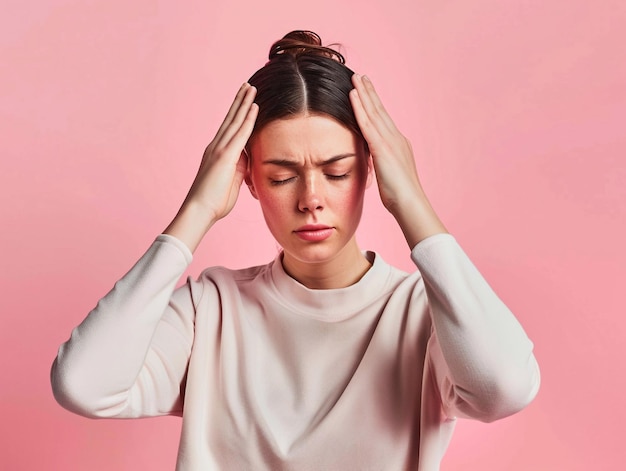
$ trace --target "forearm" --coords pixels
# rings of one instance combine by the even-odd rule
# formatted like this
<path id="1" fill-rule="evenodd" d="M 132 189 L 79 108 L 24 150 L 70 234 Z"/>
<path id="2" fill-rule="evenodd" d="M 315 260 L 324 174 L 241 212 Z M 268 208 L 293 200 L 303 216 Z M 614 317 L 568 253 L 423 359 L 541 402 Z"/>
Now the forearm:
<path id="1" fill-rule="evenodd" d="M 180 210 L 161 236 L 135 265 L 98 304 L 82 323 L 73 331 L 72 336 L 60 349 L 52 369 L 52 384 L 56 399 L 71 411 L 86 415 L 126 417 L 138 415 L 153 415 L 178 411 L 176 402 L 180 399 L 180 383 L 185 373 L 193 336 L 195 313 L 190 284 L 184 289 L 174 291 L 176 283 L 191 261 L 192 254 L 206 233 L 217 220 L 226 216 L 234 207 L 247 167 L 242 151 L 252 132 L 259 107 L 253 103 L 256 89 L 245 83 L 239 90 L 217 134 L 205 150 L 197 175 Z"/>
<path id="2" fill-rule="evenodd" d="M 389 209 L 399 225 L 410 248 L 412 249 L 420 242 L 428 237 L 436 234 L 448 232 L 442 221 L 441 221 L 421 188 L 415 188 L 402 199 L 393 204 Z"/>
<path id="3" fill-rule="evenodd" d="M 185 371 L 187 345 L 191 343 L 193 322 L 191 301 L 186 301 L 184 296 L 172 303 L 172 294 L 178 280 L 190 261 L 190 257 L 177 242 L 165 241 L 160 237 L 133 267 L 96 306 L 79 326 L 75 328 L 70 339 L 62 345 L 53 366 L 51 378 L 54 394 L 60 404 L 78 414 L 100 417 L 119 417 L 168 413 L 179 393 L 176 377 L 181 378 Z M 160 322 L 168 312 L 170 317 L 164 322 Z M 158 342 L 157 354 L 151 350 Z M 134 387 L 139 394 L 130 394 Z"/>
<path id="4" fill-rule="evenodd" d="M 423 276 L 427 292 L 436 337 L 430 346 L 430 355 L 444 403 L 450 414 L 471 417 L 486 421 L 496 420 L 516 412 L 527 405 L 535 395 L 539 386 L 539 370 L 533 354 L 533 345 L 516 318 L 491 288 L 452 236 L 447 235 L 427 240 L 413 249 L 412 257 Z"/>
<path id="5" fill-rule="evenodd" d="M 163 232 L 176 238 L 182 242 L 187 246 L 191 253 L 194 253 L 203 238 L 215 222 L 214 218 L 207 216 L 207 209 L 200 204 L 190 202 L 183 205 L 175 217 Z"/>

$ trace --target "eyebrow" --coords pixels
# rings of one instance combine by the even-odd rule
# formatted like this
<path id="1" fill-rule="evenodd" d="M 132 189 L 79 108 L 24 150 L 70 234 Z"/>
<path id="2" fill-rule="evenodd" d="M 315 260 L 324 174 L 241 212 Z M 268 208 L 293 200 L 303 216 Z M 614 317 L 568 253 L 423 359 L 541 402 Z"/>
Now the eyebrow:
<path id="1" fill-rule="evenodd" d="M 270 159 L 262 162 L 263 165 L 269 164 L 274 165 L 291 168 L 300 166 L 300 162 L 295 161 L 287 159 Z M 354 153 L 344 153 L 331 157 L 316 164 L 317 167 L 325 166 L 340 160 L 351 157 L 355 157 L 358 155 Z"/>

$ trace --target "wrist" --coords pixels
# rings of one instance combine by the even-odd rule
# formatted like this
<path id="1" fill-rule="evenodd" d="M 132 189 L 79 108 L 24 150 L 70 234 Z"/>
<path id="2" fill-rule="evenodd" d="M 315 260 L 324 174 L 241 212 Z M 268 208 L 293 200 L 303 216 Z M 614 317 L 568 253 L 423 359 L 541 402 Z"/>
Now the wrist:
<path id="1" fill-rule="evenodd" d="M 421 241 L 430 236 L 440 233 L 449 233 L 440 219 L 424 193 L 421 191 L 413 195 L 398 201 L 389 210 L 398 223 L 408 244 L 411 249 Z"/>
<path id="2" fill-rule="evenodd" d="M 208 213 L 207 208 L 190 201 L 184 203 L 172 221 L 162 233 L 168 234 L 173 236 L 185 243 L 192 253 L 194 252 L 204 236 L 216 221 L 218 219 Z"/>

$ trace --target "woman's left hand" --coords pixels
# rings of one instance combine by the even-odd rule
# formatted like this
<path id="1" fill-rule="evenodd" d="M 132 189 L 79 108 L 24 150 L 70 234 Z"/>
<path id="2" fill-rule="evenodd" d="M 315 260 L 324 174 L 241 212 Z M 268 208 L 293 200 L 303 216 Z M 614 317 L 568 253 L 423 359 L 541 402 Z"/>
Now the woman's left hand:
<path id="1" fill-rule="evenodd" d="M 428 201 L 419 180 L 411 143 L 398 129 L 381 102 L 371 81 L 367 77 L 354 74 L 352 78 L 354 88 L 350 93 L 350 99 L 359 126 L 368 144 L 372 157 L 382 203 L 398 221 L 411 248 L 424 238 L 436 233 L 447 232 Z"/>

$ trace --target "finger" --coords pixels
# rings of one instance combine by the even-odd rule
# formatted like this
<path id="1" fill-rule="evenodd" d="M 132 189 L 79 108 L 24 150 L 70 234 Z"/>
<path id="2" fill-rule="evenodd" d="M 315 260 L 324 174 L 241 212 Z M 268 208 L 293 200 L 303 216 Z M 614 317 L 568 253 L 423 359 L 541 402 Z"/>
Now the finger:
<path id="1" fill-rule="evenodd" d="M 236 95 L 227 113 L 227 114 L 219 128 L 214 139 L 216 142 L 220 140 L 225 132 L 231 125 L 233 120 L 239 111 L 246 97 L 250 90 L 251 86 L 246 82 L 241 86 Z"/>
<path id="2" fill-rule="evenodd" d="M 363 106 L 360 95 L 357 89 L 350 90 L 349 96 L 356 119 L 359 126 L 371 149 L 377 143 L 375 142 L 381 138 L 379 131 L 371 121 L 369 116 Z"/>
<path id="3" fill-rule="evenodd" d="M 219 142 L 216 143 L 216 147 L 228 146 L 233 137 L 239 130 L 248 116 L 253 104 L 256 93 L 256 89 L 252 86 L 248 91 L 231 121 L 228 127 L 225 128 L 220 138 Z"/>
<path id="4" fill-rule="evenodd" d="M 367 76 L 356 76 L 356 87 L 362 99 L 363 105 L 365 110 L 373 119 L 376 117 L 389 117 L 380 99 L 377 94 L 372 82 Z"/>
<path id="5" fill-rule="evenodd" d="M 255 103 L 251 103 L 241 123 L 231 137 L 227 145 L 235 148 L 241 153 L 252 133 L 258 114 L 259 106 Z M 232 129 L 234 129 L 233 125 Z"/>
<path id="6" fill-rule="evenodd" d="M 376 124 L 376 126 L 383 126 L 389 131 L 394 133 L 398 131 L 395 124 L 387 112 L 378 95 L 371 80 L 366 76 L 356 76 L 354 82 L 356 82 L 355 87 L 359 93 L 364 109 L 370 118 L 370 120 Z M 384 132 L 382 128 L 380 132 Z"/>
<path id="7" fill-rule="evenodd" d="M 394 134 L 398 132 L 394 122 L 386 110 L 372 83 L 367 76 L 361 77 L 364 92 L 364 105 L 368 111 L 378 118 L 378 119 L 386 128 L 390 132 Z"/>

